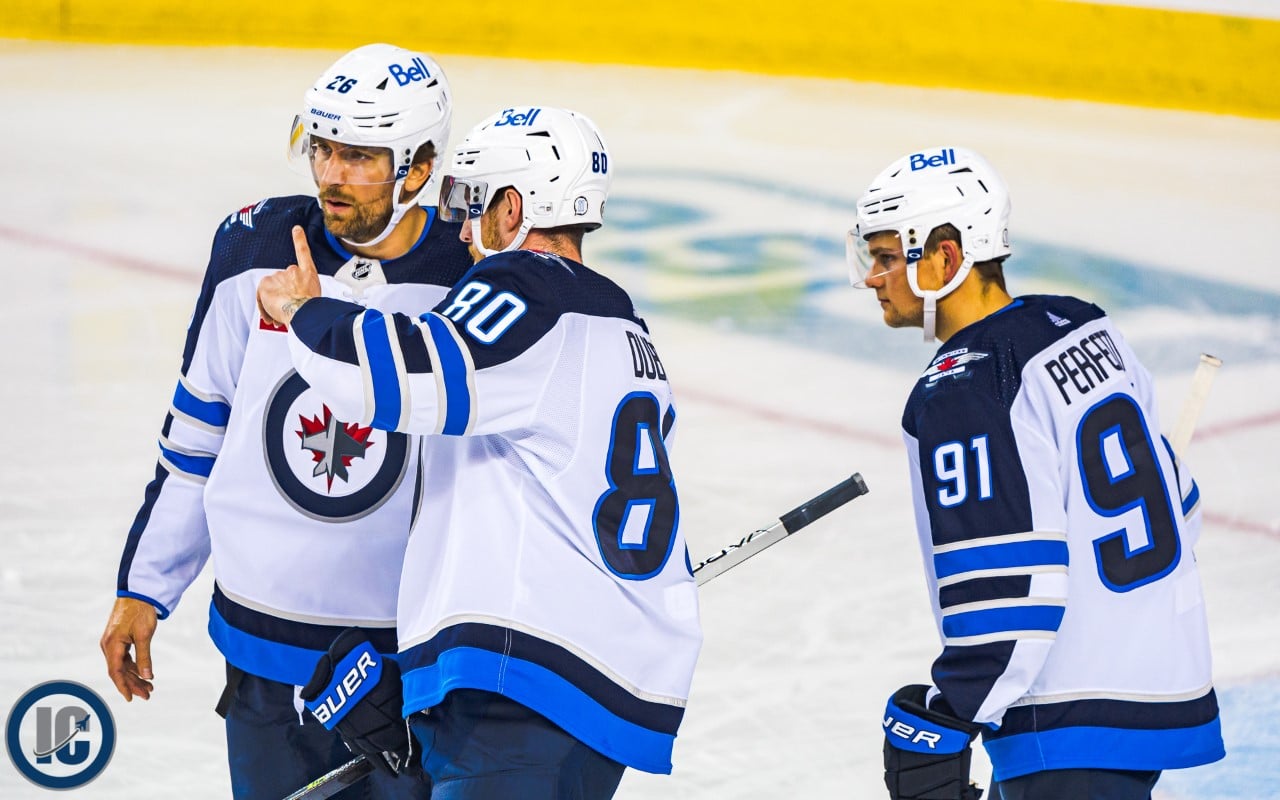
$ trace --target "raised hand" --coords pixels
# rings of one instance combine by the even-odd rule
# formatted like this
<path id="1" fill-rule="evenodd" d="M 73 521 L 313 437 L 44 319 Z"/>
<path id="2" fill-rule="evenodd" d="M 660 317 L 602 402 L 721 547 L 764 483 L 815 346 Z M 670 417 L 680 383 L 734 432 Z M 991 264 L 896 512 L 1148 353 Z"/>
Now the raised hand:
<path id="1" fill-rule="evenodd" d="M 299 225 L 291 228 L 297 263 L 263 278 L 258 287 L 257 302 L 260 315 L 267 322 L 278 325 L 288 325 L 297 309 L 308 300 L 321 294 L 319 281 L 304 230 Z"/>

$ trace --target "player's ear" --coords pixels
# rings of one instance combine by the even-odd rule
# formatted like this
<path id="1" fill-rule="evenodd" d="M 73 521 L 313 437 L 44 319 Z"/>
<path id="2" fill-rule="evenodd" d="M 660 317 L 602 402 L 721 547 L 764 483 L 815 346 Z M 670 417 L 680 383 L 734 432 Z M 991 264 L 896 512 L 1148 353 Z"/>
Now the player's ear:
<path id="1" fill-rule="evenodd" d="M 407 202 L 423 188 L 430 177 L 432 170 L 432 162 L 428 160 L 412 164 L 406 177 L 401 193 L 400 202 Z"/>
<path id="2" fill-rule="evenodd" d="M 519 192 L 513 187 L 506 187 L 503 191 L 506 204 L 503 222 L 513 232 L 519 230 L 523 221 L 523 200 Z"/>
<path id="3" fill-rule="evenodd" d="M 944 255 L 944 282 L 949 282 L 958 272 L 963 261 L 963 255 L 959 243 L 949 239 L 945 239 L 939 243 L 939 247 Z"/>

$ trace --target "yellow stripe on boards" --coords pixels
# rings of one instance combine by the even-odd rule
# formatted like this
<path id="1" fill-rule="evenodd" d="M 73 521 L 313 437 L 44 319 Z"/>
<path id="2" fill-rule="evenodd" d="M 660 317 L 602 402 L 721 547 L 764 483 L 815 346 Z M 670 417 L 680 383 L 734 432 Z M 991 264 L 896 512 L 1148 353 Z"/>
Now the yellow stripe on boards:
<path id="1" fill-rule="evenodd" d="M 778 3 L 755 0 L 660 0 L 592 5 L 576 0 L 542 0 L 532 6 L 482 0 L 451 4 L 398 0 L 354 3 L 349 0 L 223 0 L 210 4 L 174 0 L 20 0 L 0 15 L 0 37 L 186 45 L 248 45 L 345 49 L 373 41 L 388 41 L 429 52 L 576 62 L 705 68 L 989 91 L 1280 118 L 1280 21 L 1055 0 L 900 0 L 893 2 Z"/>

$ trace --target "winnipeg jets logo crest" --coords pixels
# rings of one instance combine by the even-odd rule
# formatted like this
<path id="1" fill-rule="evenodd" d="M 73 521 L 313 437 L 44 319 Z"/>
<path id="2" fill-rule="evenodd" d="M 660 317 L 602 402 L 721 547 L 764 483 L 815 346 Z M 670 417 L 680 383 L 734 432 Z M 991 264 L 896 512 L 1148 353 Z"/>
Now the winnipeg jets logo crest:
<path id="1" fill-rule="evenodd" d="M 326 404 L 323 408 L 323 419 L 317 416 L 299 418 L 301 429 L 296 432 L 302 441 L 302 447 L 312 453 L 316 464 L 312 475 L 325 477 L 328 489 L 332 489 L 334 477 L 340 478 L 344 482 L 349 481 L 349 469 L 355 458 L 364 458 L 365 450 L 374 444 L 370 440 L 372 428 L 351 424 L 345 424 L 333 416 Z"/>
<path id="2" fill-rule="evenodd" d="M 971 351 L 966 348 L 961 348 L 937 356 L 921 377 L 931 385 L 946 377 L 956 377 L 966 373 L 970 363 L 988 358 L 991 354 L 978 351 Z"/>
<path id="3" fill-rule="evenodd" d="M 392 496 L 407 474 L 410 457 L 409 438 L 403 434 L 380 431 L 337 417 L 296 371 L 289 371 L 269 396 L 263 422 L 264 452 L 270 477 L 283 498 L 301 513 L 318 520 L 338 522 L 361 518 L 377 509 Z"/>

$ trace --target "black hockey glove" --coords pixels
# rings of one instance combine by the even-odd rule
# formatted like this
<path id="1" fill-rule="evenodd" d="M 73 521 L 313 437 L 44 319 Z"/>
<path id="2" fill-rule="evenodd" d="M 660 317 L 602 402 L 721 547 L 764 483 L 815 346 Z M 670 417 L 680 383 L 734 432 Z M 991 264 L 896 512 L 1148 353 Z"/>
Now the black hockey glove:
<path id="1" fill-rule="evenodd" d="M 411 752 L 409 735 L 402 713 L 402 686 L 400 669 L 396 661 L 377 652 L 362 630 L 350 627 L 339 635 L 320 659 L 312 676 L 300 695 L 309 711 L 327 730 L 337 729 L 347 747 L 354 753 L 365 755 L 375 767 L 394 775 L 405 769 Z"/>
<path id="2" fill-rule="evenodd" d="M 898 690 L 888 701 L 883 724 L 885 735 L 884 755 L 885 782 L 892 800 L 979 800 L 983 791 L 970 781 L 971 743 L 981 730 L 982 726 L 928 709 L 925 704 L 928 686 L 910 685 Z"/>

